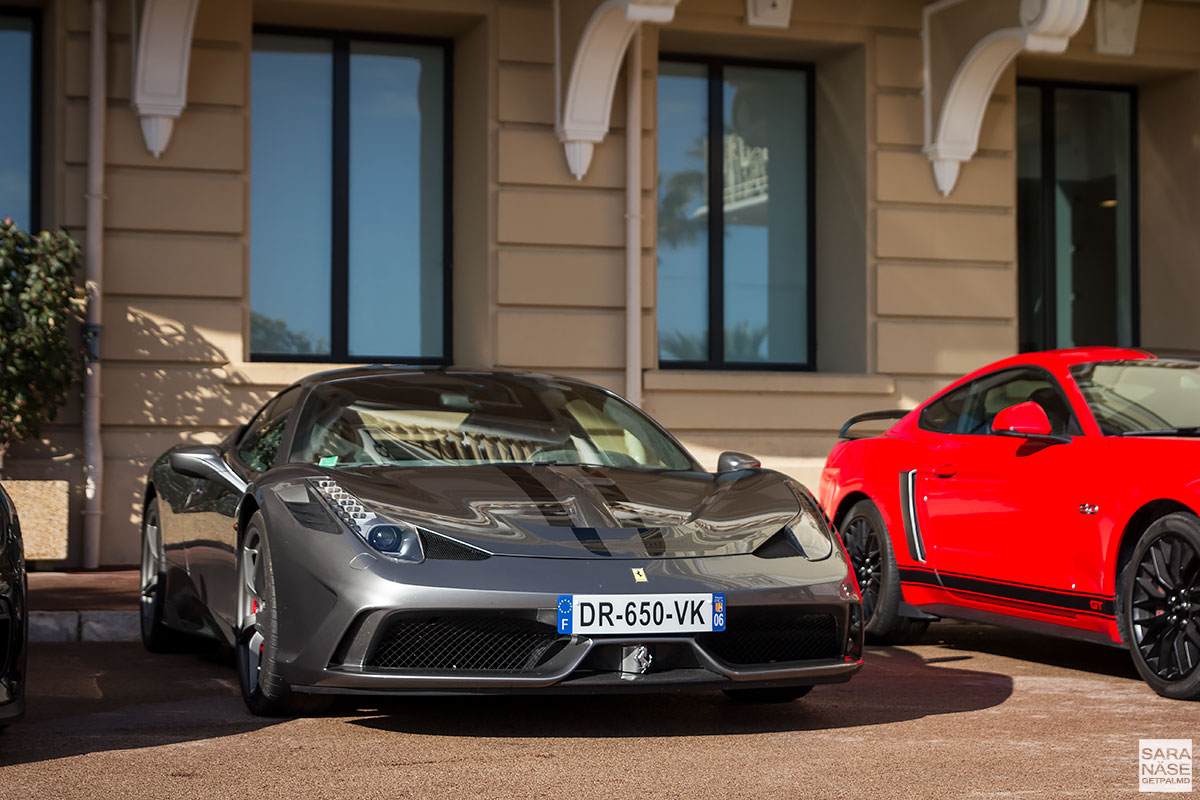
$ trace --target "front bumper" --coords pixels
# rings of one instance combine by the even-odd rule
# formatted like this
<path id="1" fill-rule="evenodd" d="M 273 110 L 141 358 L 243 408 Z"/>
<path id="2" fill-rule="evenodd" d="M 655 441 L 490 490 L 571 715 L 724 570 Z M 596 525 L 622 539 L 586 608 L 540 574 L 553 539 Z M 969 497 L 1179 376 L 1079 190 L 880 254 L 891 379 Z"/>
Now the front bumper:
<path id="1" fill-rule="evenodd" d="M 541 691 L 588 692 L 790 686 L 846 681 L 861 668 L 861 608 L 840 553 L 815 564 L 800 557 L 764 559 L 751 555 L 652 560 L 551 559 L 494 556 L 482 561 L 426 561 L 422 564 L 399 564 L 370 556 L 351 538 L 322 533 L 314 546 L 314 533 L 302 530 L 303 544 L 289 533 L 271 539 L 278 608 L 278 665 L 282 676 L 296 691 L 350 693 L 469 693 Z M 657 594 L 712 592 L 725 593 L 728 622 L 723 633 L 559 637 L 555 629 L 559 594 L 618 594 L 639 590 Z M 400 623 L 422 630 L 449 622 L 459 627 L 415 640 L 422 646 L 451 647 L 458 655 L 390 661 L 378 655 Z M 488 661 L 470 654 L 492 647 L 510 647 L 515 635 L 533 637 L 526 657 Z M 643 669 L 630 667 L 632 651 L 644 646 L 651 662 Z M 634 586 L 631 569 L 644 568 L 648 581 Z M 743 648 L 733 637 L 747 637 Z"/>

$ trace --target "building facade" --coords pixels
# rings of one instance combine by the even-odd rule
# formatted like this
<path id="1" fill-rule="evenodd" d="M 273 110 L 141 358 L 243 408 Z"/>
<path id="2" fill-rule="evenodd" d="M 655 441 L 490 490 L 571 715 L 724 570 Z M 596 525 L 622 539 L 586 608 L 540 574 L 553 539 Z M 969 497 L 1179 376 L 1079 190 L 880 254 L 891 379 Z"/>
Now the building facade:
<path id="1" fill-rule="evenodd" d="M 100 563 L 136 563 L 142 483 L 149 462 L 176 441 L 215 442 L 291 380 L 321 368 L 364 362 L 498 366 L 570 374 L 631 395 L 709 463 L 721 449 L 742 449 L 811 481 L 843 420 L 859 411 L 911 407 L 960 373 L 1023 349 L 1110 342 L 1192 357 L 1200 348 L 1200 3 L 1159 0 L 844 0 L 340 0 L 50 0 L 0 3 L 0 67 L 18 110 L 0 123 L 0 212 L 29 227 L 65 227 L 84 242 L 90 204 L 102 199 L 102 530 Z M 72 404 L 39 442 L 25 443 L 5 463 L 10 477 L 68 479 L 74 484 L 70 563 L 80 562 L 83 405 Z M 104 198 L 89 197 L 89 120 L 96 4 L 104 11 Z"/>

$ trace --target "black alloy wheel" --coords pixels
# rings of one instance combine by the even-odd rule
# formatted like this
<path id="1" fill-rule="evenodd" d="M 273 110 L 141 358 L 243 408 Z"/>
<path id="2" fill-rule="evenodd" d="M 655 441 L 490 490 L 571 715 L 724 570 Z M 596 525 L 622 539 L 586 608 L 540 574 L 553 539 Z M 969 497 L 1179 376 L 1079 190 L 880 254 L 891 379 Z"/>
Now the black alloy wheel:
<path id="1" fill-rule="evenodd" d="M 863 618 L 869 625 L 880 597 L 883 564 L 879 534 L 866 514 L 849 518 L 843 534 L 843 541 L 850 558 L 861 593 L 863 604 Z"/>
<path id="2" fill-rule="evenodd" d="M 897 645 L 912 644 L 920 640 L 929 624 L 928 620 L 911 618 L 900 614 L 903 600 L 898 568 L 887 527 L 875 503 L 870 500 L 861 500 L 849 509 L 838 526 L 858 582 L 863 601 L 863 629 L 868 643 Z"/>
<path id="3" fill-rule="evenodd" d="M 1145 531 L 1134 550 L 1122 589 L 1122 616 L 1134 663 L 1144 680 L 1160 695 L 1177 699 L 1200 700 L 1200 519 L 1190 513 L 1174 513 L 1159 519 Z"/>

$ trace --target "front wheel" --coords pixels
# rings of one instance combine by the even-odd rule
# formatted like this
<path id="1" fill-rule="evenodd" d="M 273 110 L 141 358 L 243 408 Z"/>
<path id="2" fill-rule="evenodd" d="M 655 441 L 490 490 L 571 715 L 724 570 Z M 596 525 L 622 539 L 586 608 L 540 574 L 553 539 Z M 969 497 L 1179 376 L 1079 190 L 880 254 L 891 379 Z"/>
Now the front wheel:
<path id="1" fill-rule="evenodd" d="M 887 528 L 876 505 L 871 500 L 861 500 L 851 507 L 839 528 L 862 594 L 865 635 L 869 642 L 887 644 L 912 644 L 919 641 L 930 622 L 901 616 L 899 612 L 902 600 L 899 572 Z"/>
<path id="2" fill-rule="evenodd" d="M 183 651 L 189 642 L 186 634 L 167 628 L 163 621 L 165 606 L 167 601 L 166 562 L 161 531 L 158 498 L 153 498 L 147 504 L 143 512 L 140 570 L 140 627 L 143 644 L 147 650 L 159 653 Z"/>
<path id="3" fill-rule="evenodd" d="M 1135 548 L 1123 582 L 1120 600 L 1125 639 L 1129 643 L 1133 661 L 1141 677 L 1161 696 L 1183 700 L 1200 700 L 1200 519 L 1189 513 L 1174 513 L 1158 519 L 1143 533 Z"/>
<path id="4" fill-rule="evenodd" d="M 331 700 L 328 696 L 296 694 L 280 674 L 277 661 L 278 643 L 277 612 L 274 575 L 262 513 L 256 511 L 247 526 L 238 551 L 236 612 L 239 621 L 236 648 L 236 656 L 240 685 L 244 702 L 251 713 L 261 716 L 287 716 L 315 713 L 329 707 Z"/>

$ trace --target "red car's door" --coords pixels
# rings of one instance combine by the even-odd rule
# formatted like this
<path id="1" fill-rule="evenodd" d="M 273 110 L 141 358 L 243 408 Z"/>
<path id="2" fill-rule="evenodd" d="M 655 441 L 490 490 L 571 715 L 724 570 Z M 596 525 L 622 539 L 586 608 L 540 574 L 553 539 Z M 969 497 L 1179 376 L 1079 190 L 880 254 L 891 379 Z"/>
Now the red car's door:
<path id="1" fill-rule="evenodd" d="M 1024 368 L 991 374 L 972 383 L 959 401 L 959 420 L 944 430 L 921 436 L 927 445 L 916 479 L 917 500 L 929 563 L 947 588 L 981 601 L 1012 607 L 1013 601 L 1071 608 L 1086 607 L 1087 599 L 1072 596 L 1095 591 L 1101 557 L 1095 509 L 1101 502 L 1105 446 L 1101 437 L 1085 437 L 1055 379 L 1039 370 Z M 1053 443 L 991 434 L 991 421 L 1001 409 L 1032 399 L 1044 407 L 1055 433 L 1072 437 L 1069 443 Z"/>

